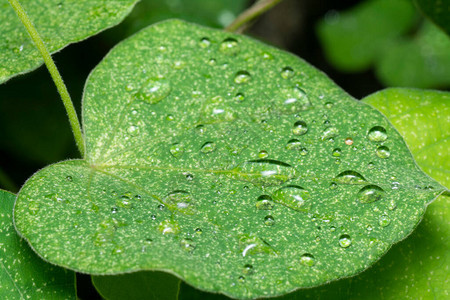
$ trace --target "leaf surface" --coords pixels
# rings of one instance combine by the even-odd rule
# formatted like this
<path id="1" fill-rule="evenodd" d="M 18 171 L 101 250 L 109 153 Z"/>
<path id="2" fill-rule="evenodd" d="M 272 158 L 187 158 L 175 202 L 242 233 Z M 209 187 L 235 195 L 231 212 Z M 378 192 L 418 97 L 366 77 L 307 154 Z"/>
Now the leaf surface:
<path id="1" fill-rule="evenodd" d="M 15 222 L 18 230 L 42 256 L 56 264 L 97 275 L 146 270 L 166 270 L 199 288 L 241 298 L 279 295 L 300 287 L 310 287 L 362 271 L 379 258 L 391 245 L 407 236 L 421 219 L 427 205 L 444 189 L 418 169 L 401 137 L 378 111 L 353 99 L 320 72 L 297 57 L 242 36 L 201 27 L 180 21 L 168 21 L 149 27 L 116 47 L 89 76 L 83 100 L 83 122 L 87 146 L 85 160 L 71 160 L 49 166 L 32 176 L 20 191 L 16 204 Z"/>
<path id="2" fill-rule="evenodd" d="M 71 43 L 77 42 L 87 38 L 118 23 L 130 12 L 137 0 L 118 0 L 112 1 L 104 0 L 20 0 L 22 5 L 51 53 L 56 52 Z M 0 0 L 0 24 L 2 24 L 0 32 L 0 74 L 0 83 L 6 81 L 12 77 L 35 69 L 43 63 L 42 57 L 31 40 L 27 32 L 7 0 Z"/>
<path id="3" fill-rule="evenodd" d="M 19 238 L 14 228 L 12 215 L 15 195 L 0 189 L 0 293 L 0 299 L 75 299 L 74 273 L 46 263 L 33 252 L 25 241 Z"/>
<path id="4" fill-rule="evenodd" d="M 422 12 L 426 15 L 436 24 L 443 29 L 446 33 L 450 35 L 450 2 L 446 1 L 438 0 L 415 0 L 415 2 Z"/>

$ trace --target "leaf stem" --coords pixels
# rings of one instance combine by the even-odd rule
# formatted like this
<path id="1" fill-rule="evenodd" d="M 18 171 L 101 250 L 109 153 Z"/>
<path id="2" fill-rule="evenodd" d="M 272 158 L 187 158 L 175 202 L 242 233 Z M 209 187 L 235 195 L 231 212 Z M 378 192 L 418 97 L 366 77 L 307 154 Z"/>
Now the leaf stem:
<path id="1" fill-rule="evenodd" d="M 254 19 L 273 7 L 277 4 L 283 0 L 259 0 L 252 6 L 243 12 L 229 25 L 225 29 L 225 31 L 233 32 L 237 32 L 241 28 Z"/>
<path id="2" fill-rule="evenodd" d="M 14 10 L 25 27 L 40 53 L 55 84 L 60 95 L 67 113 L 76 144 L 82 156 L 84 157 L 85 151 L 85 145 L 83 135 L 79 121 L 74 107 L 69 93 L 57 68 L 53 60 L 42 39 L 21 5 L 18 0 L 8 0 Z"/>

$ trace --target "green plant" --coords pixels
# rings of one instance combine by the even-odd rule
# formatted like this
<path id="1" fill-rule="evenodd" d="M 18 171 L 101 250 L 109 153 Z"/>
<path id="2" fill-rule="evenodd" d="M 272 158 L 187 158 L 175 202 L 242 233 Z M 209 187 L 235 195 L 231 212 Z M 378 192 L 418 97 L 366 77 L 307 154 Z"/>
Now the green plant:
<path id="1" fill-rule="evenodd" d="M 431 202 L 445 191 L 448 180 L 445 152 L 447 140 L 449 92 L 389 88 L 363 100 L 380 109 L 390 120 L 369 105 L 357 102 L 322 73 L 297 57 L 244 36 L 174 20 L 150 26 L 116 46 L 93 71 L 87 81 L 83 98 L 82 131 L 63 83 L 44 44 L 16 0 L 10 0 L 40 50 L 65 103 L 82 159 L 68 160 L 51 165 L 39 171 L 26 182 L 16 197 L 14 207 L 14 223 L 17 231 L 44 260 L 65 268 L 48 267 L 20 242 L 11 225 L 12 194 L 1 192 L 2 228 L 9 238 L 0 244 L 5 252 L 13 252 L 11 243 L 22 250 L 32 269 L 43 269 L 43 278 L 57 276 L 62 283 L 47 282 L 16 263 L 26 258 L 10 256 L 2 259 L 1 291 L 6 298 L 47 297 L 74 298 L 69 283 L 74 275 L 70 270 L 92 274 L 94 284 L 102 295 L 109 299 L 125 297 L 164 299 L 218 298 L 223 296 L 203 293 L 181 282 L 177 277 L 198 288 L 239 298 L 279 296 L 299 288 L 311 287 L 361 272 L 376 261 L 395 243 L 405 238 L 417 225 Z M 364 280 L 379 277 L 379 269 L 374 268 L 353 279 L 336 281 L 329 285 L 287 294 L 282 299 L 336 296 L 336 291 L 347 291 L 343 298 L 361 297 L 373 287 Z M 442 234 L 435 226 L 441 224 L 446 231 L 447 196 L 440 196 L 419 231 L 387 253 L 397 264 L 399 253 L 418 242 L 424 227 Z M 422 119 L 399 118 L 399 114 L 416 109 L 414 103 L 423 114 L 425 104 L 434 115 L 421 136 L 408 135 L 409 127 Z M 108 1 L 96 1 L 93 9 L 81 2 L 75 11 L 85 11 L 107 19 L 133 4 L 103 10 Z M 227 28 L 235 30 L 277 1 L 261 1 Z M 29 59 L 31 51 L 5 64 L 5 69 L 20 68 L 5 75 L 5 79 L 33 67 L 20 61 Z M 428 239 L 433 249 L 418 249 L 420 254 L 446 255 L 447 245 L 438 239 Z M 394 284 L 381 283 L 381 294 L 395 294 L 404 284 L 398 279 Z M 440 184 L 420 171 L 398 130 L 402 134 L 417 160 Z M 430 294 L 446 295 L 445 289 L 438 286 Z M 59 6 L 57 1 L 46 1 L 49 11 Z M 30 278 L 45 287 L 30 288 Z M 395 101 L 396 112 L 384 101 Z M 428 293 L 420 288 L 412 296 Z M 27 10 L 31 15 L 34 9 L 30 1 Z M 432 271 L 438 282 L 442 273 Z M 418 279 L 416 286 L 422 286 L 425 281 Z M 349 283 L 360 288 L 348 289 Z M 139 288 L 147 282 L 148 289 Z M 41 62 L 34 58 L 33 66 Z M 429 157 L 433 153 L 440 161 Z"/>

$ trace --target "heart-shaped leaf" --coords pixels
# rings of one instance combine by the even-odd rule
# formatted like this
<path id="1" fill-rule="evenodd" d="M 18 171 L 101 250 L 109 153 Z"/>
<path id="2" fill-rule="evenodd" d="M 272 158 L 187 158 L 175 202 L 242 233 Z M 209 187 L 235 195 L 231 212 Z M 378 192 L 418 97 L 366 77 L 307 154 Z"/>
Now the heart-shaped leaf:
<path id="1" fill-rule="evenodd" d="M 422 12 L 426 15 L 435 23 L 443 29 L 446 33 L 450 35 L 450 2 L 446 1 L 438 0 L 415 0 L 415 2 Z"/>
<path id="2" fill-rule="evenodd" d="M 12 215 L 15 195 L 0 189 L 0 293 L 0 299 L 75 299 L 74 273 L 46 263 L 31 250 L 25 241 L 21 240 L 14 230 Z"/>
<path id="3" fill-rule="evenodd" d="M 50 52 L 56 52 L 71 43 L 77 42 L 87 38 L 118 23 L 130 12 L 137 0 L 123 0 L 117 1 L 101 0 L 22 0 L 20 2 L 36 27 Z M 42 58 L 16 14 L 9 4 L 7 0 L 0 0 L 0 22 L 1 26 L 0 35 L 0 83 L 5 81 L 16 75 L 28 72 L 40 66 L 43 62 Z"/>
<path id="4" fill-rule="evenodd" d="M 148 28 L 117 46 L 92 73 L 86 86 L 83 105 L 83 121 L 87 146 L 86 159 L 61 162 L 43 169 L 28 180 L 18 195 L 15 218 L 17 229 L 42 256 L 56 264 L 92 274 L 113 274 L 142 270 L 168 270 L 193 285 L 203 289 L 243 298 L 278 295 L 300 287 L 313 286 L 361 271 L 378 259 L 391 245 L 407 236 L 418 223 L 428 203 L 441 193 L 442 187 L 419 170 L 401 137 L 378 111 L 353 99 L 320 72 L 297 57 L 242 36 L 205 28 L 179 21 L 168 21 Z"/>

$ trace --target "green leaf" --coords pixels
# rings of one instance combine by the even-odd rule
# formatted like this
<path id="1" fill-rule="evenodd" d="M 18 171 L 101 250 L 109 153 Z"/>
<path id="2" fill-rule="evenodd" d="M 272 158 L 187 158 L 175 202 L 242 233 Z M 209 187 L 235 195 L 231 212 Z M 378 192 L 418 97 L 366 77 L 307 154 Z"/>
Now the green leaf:
<path id="1" fill-rule="evenodd" d="M 40 34 L 50 52 L 56 52 L 71 43 L 80 41 L 118 23 L 130 12 L 137 0 L 121 0 L 115 1 L 101 0 L 22 0 L 21 3 Z M 2 64 L 0 68 L 0 83 L 4 82 L 14 76 L 34 70 L 43 63 L 41 56 L 14 11 L 10 6 L 7 0 L 0 0 L 0 21 L 2 25 L 0 33 L 0 60 Z"/>
<path id="2" fill-rule="evenodd" d="M 88 79 L 83 100 L 83 119 L 87 148 L 86 160 L 71 160 L 52 165 L 38 172 L 28 180 L 19 193 L 16 203 L 15 223 L 18 230 L 42 256 L 58 265 L 93 274 L 114 274 L 143 270 L 166 270 L 198 288 L 243 298 L 279 295 L 300 287 L 313 286 L 360 272 L 377 260 L 393 244 L 408 235 L 418 223 L 428 204 L 444 189 L 419 170 L 401 137 L 378 111 L 353 99 L 323 74 L 297 57 L 242 36 L 205 28 L 179 21 L 168 21 L 148 28 L 120 44 L 101 62 Z"/>
<path id="3" fill-rule="evenodd" d="M 450 162 L 448 150 L 450 147 L 450 93 L 441 91 L 413 89 L 399 88 L 390 88 L 375 93 L 363 99 L 364 102 L 373 106 L 383 113 L 404 138 L 415 159 L 421 168 L 429 175 L 450 189 Z"/>
<path id="4" fill-rule="evenodd" d="M 436 24 L 449 34 L 450 34 L 450 2 L 446 1 L 438 0 L 415 0 L 416 5 L 418 6 L 423 13 L 427 16 Z"/>
<path id="5" fill-rule="evenodd" d="M 102 296 L 104 298 L 110 300 L 118 299 L 119 300 L 123 299 L 136 300 L 144 299 L 151 300 L 177 300 L 179 291 L 180 279 L 170 274 L 163 272 L 138 272 L 134 273 L 112 276 L 92 276 L 92 281 L 95 287 Z"/>
<path id="6" fill-rule="evenodd" d="M 369 1 L 364 1 L 353 8 L 344 12 L 330 12 L 326 16 L 317 26 L 318 35 L 321 41 L 326 55 L 329 61 L 338 68 L 344 71 L 354 72 L 370 68 L 385 47 L 390 49 L 389 43 L 399 36 L 408 32 L 416 20 L 416 12 L 410 0 L 371 0 Z"/>
<path id="7" fill-rule="evenodd" d="M 378 78 L 387 86 L 404 86 L 421 88 L 434 87 L 445 87 L 450 86 L 450 38 L 436 26 L 429 22 L 424 22 L 422 26 L 413 38 L 405 39 L 399 39 L 391 43 L 389 50 L 384 51 L 377 62 L 376 71 Z"/>
<path id="8" fill-rule="evenodd" d="M 0 299 L 75 299 L 74 273 L 49 264 L 43 261 L 32 251 L 24 240 L 20 239 L 15 232 L 12 220 L 12 215 L 15 195 L 0 189 L 0 287 Z"/>

